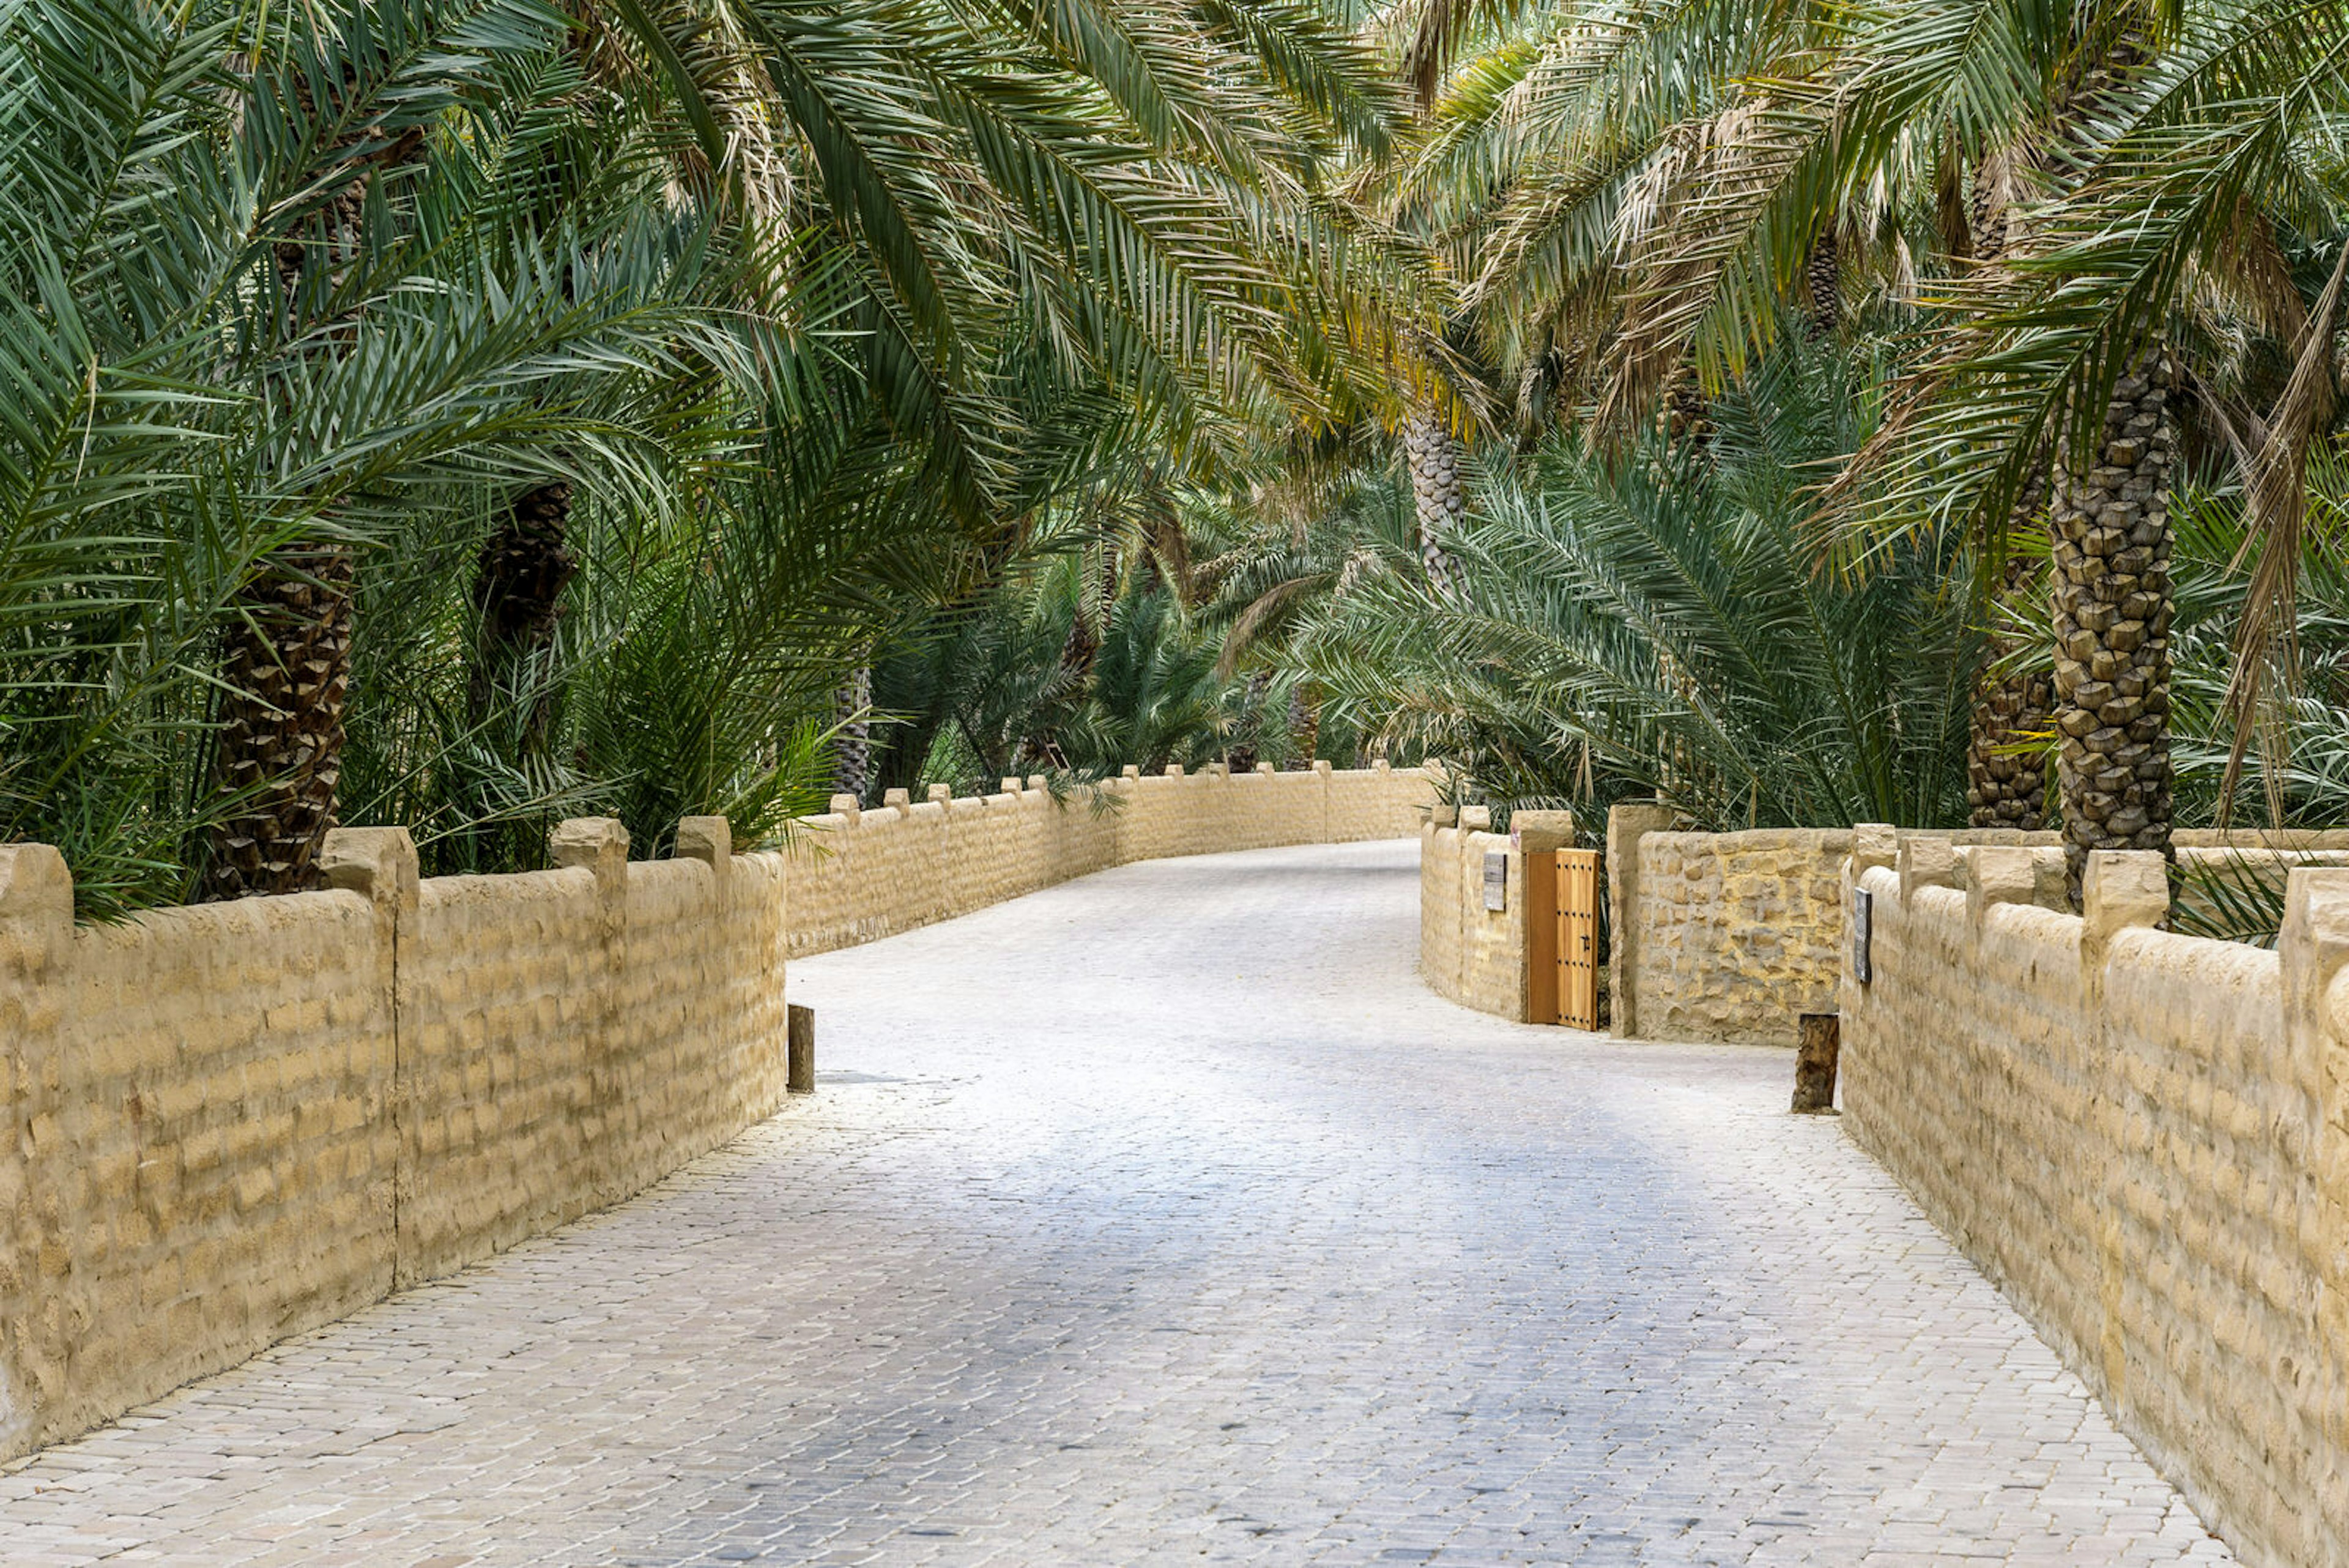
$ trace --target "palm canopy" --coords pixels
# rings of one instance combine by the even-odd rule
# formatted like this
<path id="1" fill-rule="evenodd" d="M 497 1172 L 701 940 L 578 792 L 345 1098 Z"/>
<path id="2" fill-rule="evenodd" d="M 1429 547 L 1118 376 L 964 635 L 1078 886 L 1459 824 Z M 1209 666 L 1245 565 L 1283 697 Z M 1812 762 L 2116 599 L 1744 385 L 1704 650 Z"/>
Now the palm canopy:
<path id="1" fill-rule="evenodd" d="M 1288 4 L 978 9 L 936 5 L 569 11 L 534 0 L 404 0 L 358 6 L 0 0 L 0 831 L 65 843 L 90 909 L 183 896 L 191 840 L 236 807 L 212 773 L 229 629 L 264 574 L 299 576 L 319 545 L 351 554 L 357 582 L 343 815 L 411 821 L 442 867 L 501 863 L 559 810 L 618 809 L 652 846 L 678 810 L 735 811 L 747 840 L 805 804 L 817 698 L 843 664 L 993 571 L 1033 516 L 1155 449 L 1185 449 L 1267 408 L 1308 409 L 1389 318 L 1346 294 L 1350 243 L 1316 207 L 1319 162 L 1332 147 L 1377 144 L 1387 95 L 1319 14 Z M 582 576 L 557 639 L 499 677 L 496 711 L 465 699 L 477 636 L 465 568 L 517 489 L 567 484 Z"/>
<path id="2" fill-rule="evenodd" d="M 1459 758 L 1474 785 L 1493 800 L 1599 804 L 1628 794 L 1658 794 L 1712 828 L 1882 821 L 1939 826 L 1963 816 L 1963 779 L 1957 762 L 1977 653 L 1951 535 L 1911 542 L 1870 575 L 1819 572 L 1803 468 L 1857 437 L 1864 411 L 1826 355 L 1783 349 L 1717 405 L 1715 434 L 1702 446 L 1644 438 L 1624 453 L 1592 455 L 1568 435 L 1526 459 L 1486 467 L 1477 514 L 1448 542 L 1459 563 L 1460 600 L 1450 604 L 1383 579 L 1340 602 L 1305 635 L 1304 661 L 1340 710 L 1402 746 Z"/>
<path id="3" fill-rule="evenodd" d="M 926 444 L 958 505 L 996 504 L 1021 441 L 1014 412 L 988 375 L 993 343 L 1009 329 L 1031 337 L 1070 378 L 1123 388 L 1188 439 L 1257 415 L 1312 419 L 1332 389 L 1388 344 L 1394 272 L 1335 218 L 1322 191 L 1324 167 L 1338 151 L 1383 149 L 1396 106 L 1371 53 L 1316 6 L 1298 0 L 1080 0 L 1054 5 L 885 0 L 848 7 L 751 0 L 667 8 L 630 0 L 619 9 L 630 47 L 667 77 L 728 188 L 747 191 L 758 179 L 738 150 L 771 141 L 761 208 L 780 211 L 841 245 L 858 300 L 848 318 L 867 376 L 897 429 Z"/>
<path id="4" fill-rule="evenodd" d="M 1458 11 L 1428 0 L 1444 47 L 1458 52 L 1414 168 L 1427 199 L 1446 213 L 1455 267 L 1490 338 L 1510 362 L 1529 367 L 1547 356 L 1596 389 L 1614 413 L 1638 413 L 1686 365 L 1716 389 L 1776 333 L 1778 310 L 1821 234 L 1833 235 L 1904 299 L 1930 298 L 2016 240 L 2042 254 L 2064 248 L 2064 221 L 2036 215 L 2154 127 L 2200 145 L 2194 116 L 2216 112 L 2246 130 L 2293 99 L 2310 110 L 2338 5 L 2147 6 L 2130 0 L 1872 0 L 1839 5 L 1693 0 Z M 2236 186 L 2267 201 L 2267 184 L 2238 162 Z M 2166 178 L 2192 177 L 2160 152 L 2151 160 Z M 2144 68 L 2116 73 L 2112 61 L 2142 57 Z"/>

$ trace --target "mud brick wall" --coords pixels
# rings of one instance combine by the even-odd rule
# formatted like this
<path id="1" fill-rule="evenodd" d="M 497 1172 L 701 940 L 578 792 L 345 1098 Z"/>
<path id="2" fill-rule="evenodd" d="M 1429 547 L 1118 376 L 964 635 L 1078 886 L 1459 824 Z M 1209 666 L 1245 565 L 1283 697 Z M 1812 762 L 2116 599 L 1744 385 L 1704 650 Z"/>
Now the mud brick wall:
<path id="1" fill-rule="evenodd" d="M 1529 1016 L 1524 909 L 1525 880 L 1523 858 L 1508 836 L 1481 830 L 1490 816 L 1480 808 L 1466 808 L 1464 826 L 1428 824 L 1422 828 L 1421 971 L 1427 984 L 1439 994 L 1473 1009 L 1522 1023 Z M 1485 908 L 1484 867 L 1487 853 L 1506 856 L 1506 909 L 1494 912 Z"/>
<path id="2" fill-rule="evenodd" d="M 2344 1442 L 2349 1436 L 2349 1313 L 2344 1309 L 2344 1197 L 2349 1195 L 2349 869 L 2294 869 L 2286 927 L 2275 952 L 2155 929 L 2169 906 L 2166 869 L 2158 853 L 2092 856 L 2082 916 L 2063 908 L 2060 848 L 1966 846 L 1862 827 L 1844 882 L 1872 896 L 1871 981 L 1863 986 L 1847 963 L 1841 978 L 1844 1123 L 2019 1307 L 2248 1563 L 2337 1564 L 2349 1546 Z"/>
<path id="3" fill-rule="evenodd" d="M 1333 770 L 1321 763 L 1309 771 L 1232 774 L 1220 767 L 1186 774 L 1177 766 L 1147 777 L 1135 771 L 1058 799 L 1038 779 L 1000 793 L 956 798 L 936 785 L 925 800 L 900 799 L 873 809 L 844 808 L 803 820 L 786 863 L 792 955 L 807 956 L 911 929 L 1104 868 L 1137 860 L 1285 846 L 1414 836 L 1435 799 L 1432 775 L 1420 769 Z"/>

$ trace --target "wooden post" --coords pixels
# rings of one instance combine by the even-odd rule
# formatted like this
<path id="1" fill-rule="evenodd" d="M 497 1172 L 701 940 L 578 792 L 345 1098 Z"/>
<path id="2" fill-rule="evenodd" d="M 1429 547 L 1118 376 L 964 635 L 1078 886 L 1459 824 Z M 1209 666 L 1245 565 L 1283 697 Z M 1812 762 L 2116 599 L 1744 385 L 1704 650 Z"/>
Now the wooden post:
<path id="1" fill-rule="evenodd" d="M 788 1071 L 787 1088 L 792 1094 L 811 1094 L 815 1088 L 813 1012 L 812 1008 L 798 1004 L 787 1004 Z"/>
<path id="2" fill-rule="evenodd" d="M 1799 1034 L 1795 1082 L 1790 1110 L 1802 1114 L 1833 1114 L 1839 1052 L 1839 1013 L 1804 1013 L 1798 1019 Z"/>

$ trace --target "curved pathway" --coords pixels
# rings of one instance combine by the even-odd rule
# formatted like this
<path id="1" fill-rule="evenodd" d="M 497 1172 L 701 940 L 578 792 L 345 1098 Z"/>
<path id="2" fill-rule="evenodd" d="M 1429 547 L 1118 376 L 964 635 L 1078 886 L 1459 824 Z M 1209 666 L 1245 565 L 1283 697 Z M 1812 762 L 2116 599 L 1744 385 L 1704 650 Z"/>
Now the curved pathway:
<path id="1" fill-rule="evenodd" d="M 792 994 L 818 1008 L 822 1091 L 633 1202 L 302 1339 L 0 1476 L 0 1562 L 339 1564 L 1061 1563 L 2209 1563 L 2232 1561 L 2023 1324 L 1831 1121 L 1784 1116 L 1792 1061 L 1785 1052 L 1613 1044 L 1497 1023 L 1438 1002 L 1414 980 L 1416 846 L 1406 842 L 1137 864 L 914 934 L 795 965 Z"/>

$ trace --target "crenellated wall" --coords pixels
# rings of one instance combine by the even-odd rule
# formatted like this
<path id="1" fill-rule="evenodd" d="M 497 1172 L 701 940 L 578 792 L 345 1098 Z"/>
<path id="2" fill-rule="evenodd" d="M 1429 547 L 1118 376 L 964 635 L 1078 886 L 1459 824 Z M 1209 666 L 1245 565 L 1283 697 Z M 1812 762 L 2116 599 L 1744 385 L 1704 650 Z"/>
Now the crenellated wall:
<path id="1" fill-rule="evenodd" d="M 788 865 L 792 954 L 807 956 L 925 925 L 1115 865 L 1143 859 L 1281 846 L 1412 836 L 1418 833 L 1435 797 L 1431 775 L 1419 769 L 1334 770 L 1323 762 L 1310 771 L 1231 773 L 1222 768 L 1142 776 L 1133 769 L 1099 788 L 1056 801 L 1039 777 L 985 796 L 952 798 L 934 785 L 929 799 L 915 803 L 892 791 L 894 804 L 869 810 L 842 809 L 802 821 L 805 832 Z"/>
<path id="2" fill-rule="evenodd" d="M 1843 887 L 1871 897 L 1868 982 L 1847 961 L 1841 981 L 1844 1123 L 2019 1307 L 2246 1562 L 2317 1568 L 2349 1557 L 2349 1322 L 2341 1238 L 2349 1229 L 2349 870 L 2292 871 L 2287 926 L 2274 952 L 2157 930 L 2170 904 L 2166 867 L 2158 854 L 2103 854 L 2091 858 L 2083 916 L 2064 909 L 2059 848 L 1966 846 L 1862 827 Z"/>
<path id="3" fill-rule="evenodd" d="M 634 1192 L 771 1112 L 785 1094 L 785 959 L 936 920 L 1128 859 L 1416 832 L 1433 789 L 1419 771 L 1330 772 L 1123 779 L 1092 799 L 1055 800 L 1040 788 L 809 820 L 790 852 L 733 853 L 723 818 L 686 818 L 673 860 L 630 862 L 621 826 L 600 818 L 563 823 L 552 838 L 552 871 L 418 881 L 415 848 L 403 829 L 341 829 L 328 837 L 326 891 L 155 911 L 116 925 L 77 927 L 65 862 L 45 845 L 0 846 L 0 1459 L 68 1435 L 415 1282 L 438 1276 Z"/>

